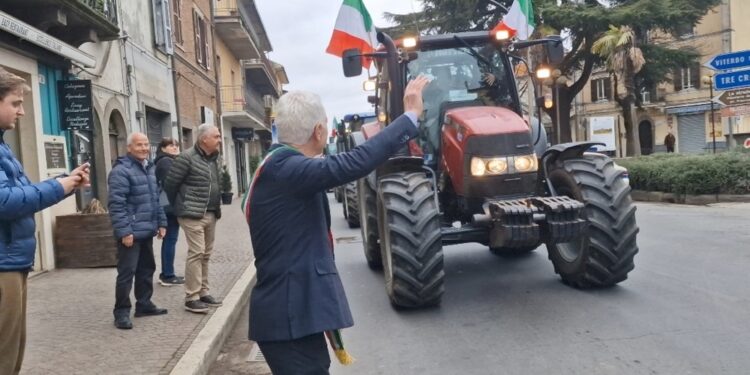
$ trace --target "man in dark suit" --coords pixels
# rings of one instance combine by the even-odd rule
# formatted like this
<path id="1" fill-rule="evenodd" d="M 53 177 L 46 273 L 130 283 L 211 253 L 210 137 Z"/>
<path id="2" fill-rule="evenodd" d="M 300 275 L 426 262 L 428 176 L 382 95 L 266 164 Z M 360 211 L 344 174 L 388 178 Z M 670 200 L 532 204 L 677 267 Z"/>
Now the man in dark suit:
<path id="1" fill-rule="evenodd" d="M 253 180 L 246 210 L 257 267 L 257 283 L 253 289 L 250 307 L 250 339 L 257 342 L 274 374 L 327 374 L 330 363 L 324 332 L 353 326 L 353 321 L 343 287 L 335 266 L 330 231 L 330 216 L 326 190 L 366 176 L 417 135 L 417 117 L 423 111 L 422 92 L 429 80 L 419 76 L 407 86 L 404 98 L 405 113 L 364 144 L 347 153 L 321 158 L 327 139 L 326 114 L 318 96 L 307 92 L 290 92 L 281 97 L 277 105 L 276 124 L 280 143 L 273 146 Z"/>

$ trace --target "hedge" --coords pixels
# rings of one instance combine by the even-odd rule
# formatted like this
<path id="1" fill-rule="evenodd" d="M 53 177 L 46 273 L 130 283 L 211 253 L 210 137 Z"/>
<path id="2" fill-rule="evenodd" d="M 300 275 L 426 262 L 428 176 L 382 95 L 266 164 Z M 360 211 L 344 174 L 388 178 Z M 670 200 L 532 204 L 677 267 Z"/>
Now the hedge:
<path id="1" fill-rule="evenodd" d="M 739 150 L 717 154 L 691 155 L 669 154 L 662 154 L 617 160 L 617 163 L 628 169 L 631 187 L 638 190 L 655 191 L 682 194 L 750 194 L 750 152 Z"/>

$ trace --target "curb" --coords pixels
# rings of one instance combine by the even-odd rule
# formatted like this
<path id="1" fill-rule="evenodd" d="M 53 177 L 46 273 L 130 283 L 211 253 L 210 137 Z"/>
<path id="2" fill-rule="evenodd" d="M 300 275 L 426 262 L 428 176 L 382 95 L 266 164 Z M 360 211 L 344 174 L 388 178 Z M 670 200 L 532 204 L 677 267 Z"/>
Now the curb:
<path id="1" fill-rule="evenodd" d="M 750 195 L 738 195 L 718 194 L 696 195 L 669 193 L 654 191 L 631 190 L 631 198 L 636 201 L 672 203 L 694 205 L 704 205 L 718 203 L 750 203 Z"/>
<path id="2" fill-rule="evenodd" d="M 254 260 L 246 269 L 223 300 L 223 305 L 216 310 L 172 370 L 171 375 L 206 375 L 216 359 L 227 337 L 239 318 L 243 308 L 248 301 L 251 288 L 251 283 L 256 274 Z"/>

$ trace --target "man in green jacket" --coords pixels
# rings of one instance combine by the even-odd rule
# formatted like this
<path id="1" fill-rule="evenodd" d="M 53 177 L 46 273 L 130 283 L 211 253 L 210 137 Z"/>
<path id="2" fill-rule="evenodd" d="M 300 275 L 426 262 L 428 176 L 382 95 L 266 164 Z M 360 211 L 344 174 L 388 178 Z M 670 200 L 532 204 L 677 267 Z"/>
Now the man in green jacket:
<path id="1" fill-rule="evenodd" d="M 221 146 L 221 134 L 216 126 L 209 124 L 203 124 L 198 127 L 197 134 L 198 140 L 194 147 L 186 150 L 176 158 L 167 176 L 163 187 L 180 225 L 185 233 L 188 244 L 188 254 L 185 273 L 185 287 L 186 293 L 185 310 L 197 313 L 208 313 L 208 308 L 222 305 L 209 294 L 208 271 L 209 258 L 213 249 L 216 221 L 221 217 L 221 200 L 219 182 L 219 150 Z"/>

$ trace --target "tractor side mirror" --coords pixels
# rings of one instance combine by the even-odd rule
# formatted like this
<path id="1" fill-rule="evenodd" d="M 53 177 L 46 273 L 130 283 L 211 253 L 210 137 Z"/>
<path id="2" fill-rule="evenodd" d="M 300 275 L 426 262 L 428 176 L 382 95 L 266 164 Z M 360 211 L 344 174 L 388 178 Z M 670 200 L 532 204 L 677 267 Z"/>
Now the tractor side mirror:
<path id="1" fill-rule="evenodd" d="M 362 71 L 362 60 L 361 51 L 357 48 L 345 50 L 343 53 L 342 60 L 345 77 L 352 77 L 359 76 Z"/>
<path id="2" fill-rule="evenodd" d="M 376 105 L 378 102 L 378 97 L 375 95 L 371 95 L 367 97 L 367 100 L 370 105 L 371 104 Z"/>
<path id="3" fill-rule="evenodd" d="M 552 35 L 547 37 L 547 39 L 553 39 L 545 44 L 545 48 L 548 60 L 549 65 L 556 67 L 563 61 L 564 57 L 564 49 L 562 39 L 559 35 Z"/>

